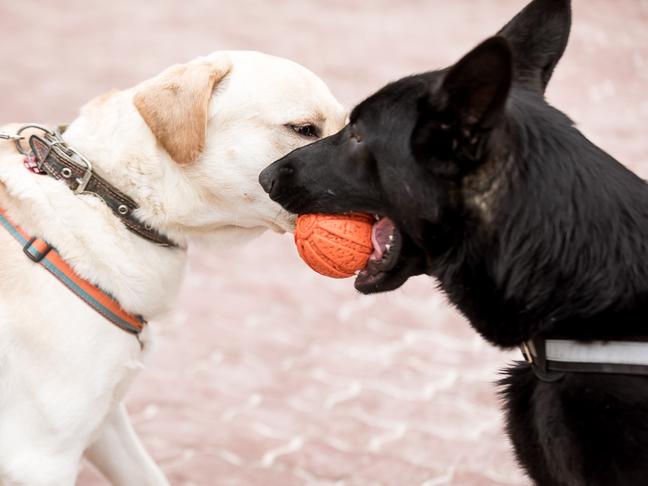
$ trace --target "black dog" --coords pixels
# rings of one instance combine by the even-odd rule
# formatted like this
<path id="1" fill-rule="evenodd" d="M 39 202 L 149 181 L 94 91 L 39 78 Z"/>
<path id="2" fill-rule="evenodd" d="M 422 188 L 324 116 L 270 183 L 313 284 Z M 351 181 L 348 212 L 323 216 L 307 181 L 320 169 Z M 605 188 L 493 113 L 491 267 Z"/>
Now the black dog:
<path id="1" fill-rule="evenodd" d="M 294 152 L 268 167 L 259 180 L 271 197 L 293 213 L 361 211 L 381 215 L 373 230 L 378 248 L 372 260 L 356 279 L 356 288 L 365 294 L 398 288 L 412 275 L 426 273 L 437 278 L 452 302 L 484 337 L 500 347 L 523 345 L 533 366 L 523 362 L 510 369 L 504 381 L 508 428 L 519 462 L 539 485 L 628 486 L 648 484 L 648 366 L 641 360 L 633 366 L 617 356 L 608 363 L 565 362 L 549 357 L 548 347 L 567 343 L 597 354 L 622 340 L 643 349 L 640 337 L 648 335 L 648 185 L 587 140 L 566 116 L 546 103 L 543 92 L 567 43 L 571 21 L 569 0 L 535 0 L 494 37 L 487 40 L 449 69 L 407 77 L 385 87 L 353 109 L 350 124 L 339 133 Z"/>

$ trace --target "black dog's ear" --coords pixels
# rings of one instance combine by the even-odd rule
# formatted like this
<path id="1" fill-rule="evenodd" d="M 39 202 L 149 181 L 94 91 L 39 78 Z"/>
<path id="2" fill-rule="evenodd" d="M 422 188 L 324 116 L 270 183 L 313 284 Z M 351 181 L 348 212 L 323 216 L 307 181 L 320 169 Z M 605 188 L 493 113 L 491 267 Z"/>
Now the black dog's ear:
<path id="1" fill-rule="evenodd" d="M 476 128 L 483 130 L 490 128 L 503 108 L 507 99 L 512 80 L 512 52 L 508 43 L 503 37 L 491 37 L 479 45 L 448 70 L 443 81 L 441 90 L 446 100 L 445 112 L 450 116 L 453 122 L 459 122 L 462 128 L 472 130 Z"/>
<path id="2" fill-rule="evenodd" d="M 418 119 L 411 138 L 411 145 L 413 153 L 417 159 L 423 161 L 433 157 L 439 160 L 467 159 L 477 161 L 481 159 L 482 141 L 486 139 L 490 130 L 496 125 L 504 111 L 512 81 L 513 71 L 512 51 L 507 40 L 501 37 L 491 37 L 475 48 L 447 71 L 439 86 L 433 88 L 419 103 Z"/>
<path id="3" fill-rule="evenodd" d="M 544 92 L 556 66 L 565 51 L 569 37 L 571 25 L 571 0 L 534 0 L 529 4 L 505 26 L 498 34 L 508 39 L 511 44 L 515 58 L 515 77 L 518 82 L 540 93 Z"/>

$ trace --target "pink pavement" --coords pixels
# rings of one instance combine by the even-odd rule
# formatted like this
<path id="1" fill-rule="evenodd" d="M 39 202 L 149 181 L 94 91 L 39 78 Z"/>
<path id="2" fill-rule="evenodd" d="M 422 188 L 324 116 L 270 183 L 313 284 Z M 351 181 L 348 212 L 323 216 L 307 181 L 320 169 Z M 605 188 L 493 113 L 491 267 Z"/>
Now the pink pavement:
<path id="1" fill-rule="evenodd" d="M 158 337 L 147 366 L 131 389 L 127 402 L 139 434 L 174 485 L 336 485 L 517 486 L 529 484 L 514 462 L 504 431 L 494 384 L 499 370 L 519 355 L 489 347 L 446 302 L 431 279 L 417 278 L 395 293 L 372 297 L 358 296 L 350 281 L 332 281 L 314 274 L 298 258 L 290 237 L 268 234 L 248 246 L 219 253 L 195 252 L 176 312 L 151 326 Z M 525 0 L 389 1 L 334 0 L 269 2 L 260 0 L 175 2 L 171 0 L 154 2 L 57 0 L 49 2 L 0 2 L 0 103 L 3 121 L 59 122 L 71 119 L 85 101 L 110 89 L 128 87 L 173 64 L 219 49 L 254 49 L 292 58 L 321 75 L 340 99 L 351 106 L 387 82 L 407 74 L 446 66 L 494 31 L 525 4 Z M 548 92 L 549 100 L 571 115 L 588 136 L 645 178 L 648 174 L 648 2 L 644 0 L 575 0 L 573 37 Z M 77 483 L 82 486 L 106 484 L 86 465 Z"/>

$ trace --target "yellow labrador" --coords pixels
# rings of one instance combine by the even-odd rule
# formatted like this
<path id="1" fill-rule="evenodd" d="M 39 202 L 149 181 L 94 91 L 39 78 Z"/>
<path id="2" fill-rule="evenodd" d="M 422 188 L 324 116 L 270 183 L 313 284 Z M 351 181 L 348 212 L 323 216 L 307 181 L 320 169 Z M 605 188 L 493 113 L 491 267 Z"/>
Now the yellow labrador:
<path id="1" fill-rule="evenodd" d="M 137 203 L 136 218 L 177 244 L 175 248 L 156 245 L 128 230 L 100 197 L 74 193 L 59 179 L 31 174 L 11 141 L 0 141 L 0 208 L 26 231 L 51 243 L 78 275 L 105 291 L 129 313 L 152 319 L 169 309 L 179 288 L 190 242 L 203 240 L 215 244 L 252 237 L 267 229 L 286 232 L 292 228 L 292 218 L 266 197 L 257 182 L 258 174 L 267 164 L 295 148 L 340 130 L 347 114 L 318 77 L 293 62 L 256 52 L 221 52 L 171 68 L 132 89 L 110 93 L 88 103 L 62 136 L 66 144 L 85 156 L 101 176 Z M 169 484 L 136 437 L 121 401 L 140 363 L 143 348 L 137 338 L 112 325 L 37 264 L 28 259 L 11 235 L 0 227 L 0 485 L 73 485 L 83 453 L 115 485 L 160 485 Z M 19 125 L 3 126 L 5 133 L 15 133 Z"/>

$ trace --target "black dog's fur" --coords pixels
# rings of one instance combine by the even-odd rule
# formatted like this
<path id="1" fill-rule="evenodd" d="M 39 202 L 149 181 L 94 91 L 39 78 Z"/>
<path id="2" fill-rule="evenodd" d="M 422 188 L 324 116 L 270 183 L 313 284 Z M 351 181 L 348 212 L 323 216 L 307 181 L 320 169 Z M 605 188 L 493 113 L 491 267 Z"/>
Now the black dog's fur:
<path id="1" fill-rule="evenodd" d="M 543 92 L 567 43 L 571 21 L 569 0 L 535 0 L 495 37 L 490 38 L 449 69 L 408 77 L 387 86 L 354 108 L 350 124 L 338 134 L 291 153 L 265 170 L 260 179 L 273 198 L 294 213 L 364 211 L 390 217 L 399 229 L 404 242 L 396 267 L 356 286 L 365 293 L 395 289 L 413 275 L 425 273 L 435 276 L 453 303 L 485 338 L 502 348 L 517 345 L 534 336 L 560 336 L 580 340 L 636 337 L 648 335 L 648 196 L 647 184 L 587 140 L 566 116 L 546 103 Z M 521 464 L 536 484 L 570 486 L 648 485 L 648 377 L 569 373 L 558 383 L 539 382 L 527 364 L 519 364 L 508 370 L 503 391 L 507 407 L 508 431 Z"/>

